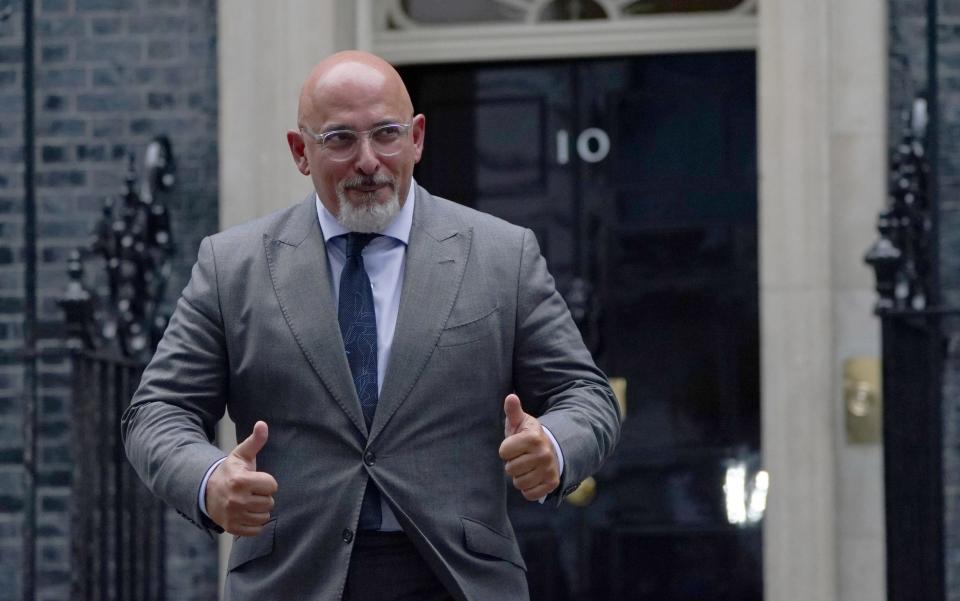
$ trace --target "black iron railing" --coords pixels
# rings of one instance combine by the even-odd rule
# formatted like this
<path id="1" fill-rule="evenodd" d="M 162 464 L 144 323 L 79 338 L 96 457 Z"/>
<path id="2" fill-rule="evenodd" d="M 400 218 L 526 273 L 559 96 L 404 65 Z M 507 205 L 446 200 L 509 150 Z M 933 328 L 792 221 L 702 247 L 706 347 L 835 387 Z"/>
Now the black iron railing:
<path id="1" fill-rule="evenodd" d="M 164 523 L 164 506 L 144 486 L 125 458 L 120 433 L 120 420 L 139 381 L 144 364 L 117 356 L 88 350 L 78 350 L 73 353 L 73 403 L 74 453 L 72 524 L 72 557 L 71 598 L 75 600 L 114 600 L 161 601 L 165 600 Z"/>
<path id="2" fill-rule="evenodd" d="M 935 173 L 938 161 L 937 9 L 935 0 L 928 1 L 928 85 L 925 97 L 917 97 L 904 115 L 903 133 L 894 149 L 890 172 L 888 204 L 877 220 L 878 237 L 864 259 L 875 269 L 877 297 L 875 311 L 881 323 L 884 411 L 883 419 L 887 595 L 888 601 L 911 601 L 915 599 L 945 599 L 945 543 L 943 433 L 943 372 L 945 361 L 945 317 L 960 313 L 959 309 L 941 304 L 939 268 L 938 181 Z"/>
<path id="3" fill-rule="evenodd" d="M 168 138 L 159 135 L 147 149 L 144 178 L 138 187 L 134 162 L 131 156 L 124 194 L 107 199 L 89 245 L 73 251 L 68 263 L 69 283 L 60 304 L 65 314 L 67 345 L 71 352 L 73 373 L 73 471 L 71 522 L 71 598 L 78 601 L 163 601 L 165 597 L 165 545 L 164 506 L 143 484 L 126 459 L 120 434 L 120 419 L 138 385 L 143 368 L 154 351 L 168 319 L 162 303 L 172 250 L 168 213 L 158 194 L 173 185 L 173 156 Z M 102 300 L 84 281 L 86 260 L 101 263 L 106 280 L 101 283 L 106 292 Z"/>

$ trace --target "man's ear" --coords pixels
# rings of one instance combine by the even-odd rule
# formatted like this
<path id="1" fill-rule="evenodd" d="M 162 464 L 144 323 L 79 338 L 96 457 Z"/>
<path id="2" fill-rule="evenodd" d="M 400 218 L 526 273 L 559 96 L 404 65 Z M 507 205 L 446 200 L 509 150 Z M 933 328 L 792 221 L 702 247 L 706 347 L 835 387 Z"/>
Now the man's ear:
<path id="1" fill-rule="evenodd" d="M 294 161 L 297 168 L 303 175 L 310 175 L 310 170 L 309 164 L 305 155 L 305 144 L 301 133 L 296 130 L 288 130 L 286 135 L 288 144 Z"/>
<path id="2" fill-rule="evenodd" d="M 419 162 L 422 155 L 425 135 L 425 116 L 422 114 L 418 114 L 412 118 L 411 136 L 414 143 L 415 151 L 415 163 Z"/>

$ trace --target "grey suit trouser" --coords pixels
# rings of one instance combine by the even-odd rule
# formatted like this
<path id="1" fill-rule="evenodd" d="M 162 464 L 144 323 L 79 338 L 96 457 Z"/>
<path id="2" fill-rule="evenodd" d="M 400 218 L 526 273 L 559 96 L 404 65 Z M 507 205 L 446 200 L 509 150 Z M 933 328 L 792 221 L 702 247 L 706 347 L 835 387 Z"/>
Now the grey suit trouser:
<path id="1" fill-rule="evenodd" d="M 351 557 L 345 590 L 341 601 L 454 601 L 404 532 L 393 532 L 359 531 Z"/>

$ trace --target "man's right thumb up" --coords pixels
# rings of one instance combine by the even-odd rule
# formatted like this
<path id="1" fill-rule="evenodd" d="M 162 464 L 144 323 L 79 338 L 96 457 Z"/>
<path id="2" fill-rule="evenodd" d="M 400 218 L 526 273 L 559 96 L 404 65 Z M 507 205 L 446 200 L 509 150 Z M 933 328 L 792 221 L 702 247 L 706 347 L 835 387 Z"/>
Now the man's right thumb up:
<path id="1" fill-rule="evenodd" d="M 233 450 L 233 454 L 248 463 L 252 470 L 256 471 L 256 457 L 266 444 L 268 439 L 268 427 L 266 422 L 262 421 L 258 421 L 254 426 L 252 433 Z"/>

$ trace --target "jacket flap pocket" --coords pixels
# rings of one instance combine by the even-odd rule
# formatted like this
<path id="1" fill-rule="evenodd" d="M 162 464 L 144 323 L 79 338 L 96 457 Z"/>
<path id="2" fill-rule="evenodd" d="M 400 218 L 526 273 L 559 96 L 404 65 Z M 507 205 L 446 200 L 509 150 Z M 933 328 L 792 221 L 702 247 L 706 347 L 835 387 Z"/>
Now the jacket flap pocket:
<path id="1" fill-rule="evenodd" d="M 465 542 L 467 549 L 475 553 L 493 557 L 507 561 L 526 571 L 526 566 L 515 541 L 511 538 L 499 533 L 481 522 L 461 516 L 461 522 L 464 530 Z"/>
<path id="2" fill-rule="evenodd" d="M 448 326 L 442 330 L 438 343 L 440 347 L 463 345 L 481 339 L 492 333 L 498 325 L 499 306 L 495 306 L 479 317 L 453 325 Z"/>
<path id="3" fill-rule="evenodd" d="M 273 550 L 275 542 L 276 517 L 266 523 L 260 533 L 252 537 L 235 537 L 229 559 L 227 570 L 231 571 L 250 561 L 270 554 Z"/>

